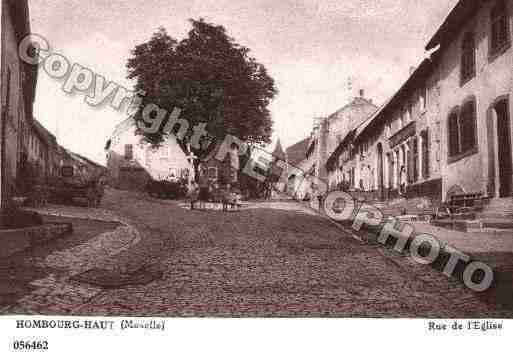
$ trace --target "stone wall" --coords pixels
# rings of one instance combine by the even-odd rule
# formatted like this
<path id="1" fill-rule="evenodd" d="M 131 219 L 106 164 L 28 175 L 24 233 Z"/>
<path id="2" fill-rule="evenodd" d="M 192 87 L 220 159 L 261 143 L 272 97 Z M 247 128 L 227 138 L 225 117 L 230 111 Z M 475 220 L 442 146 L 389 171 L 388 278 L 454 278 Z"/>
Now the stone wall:
<path id="1" fill-rule="evenodd" d="M 20 229 L 8 230 L 0 230 L 0 258 L 6 258 L 16 253 L 27 249 L 32 246 L 38 245 L 63 236 L 72 233 L 73 229 L 71 224 L 64 224 L 60 223 L 58 224 L 47 224 L 40 226 Z"/>

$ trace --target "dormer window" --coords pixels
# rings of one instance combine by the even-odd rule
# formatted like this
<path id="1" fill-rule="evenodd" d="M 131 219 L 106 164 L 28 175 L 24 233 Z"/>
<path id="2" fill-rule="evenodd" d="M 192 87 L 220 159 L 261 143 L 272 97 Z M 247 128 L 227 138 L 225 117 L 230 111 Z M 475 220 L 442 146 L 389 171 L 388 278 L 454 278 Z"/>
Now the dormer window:
<path id="1" fill-rule="evenodd" d="M 462 43 L 461 68 L 461 83 L 462 85 L 471 79 L 475 76 L 475 63 L 476 65 L 475 56 L 475 43 L 474 34 L 471 32 L 465 34 Z"/>

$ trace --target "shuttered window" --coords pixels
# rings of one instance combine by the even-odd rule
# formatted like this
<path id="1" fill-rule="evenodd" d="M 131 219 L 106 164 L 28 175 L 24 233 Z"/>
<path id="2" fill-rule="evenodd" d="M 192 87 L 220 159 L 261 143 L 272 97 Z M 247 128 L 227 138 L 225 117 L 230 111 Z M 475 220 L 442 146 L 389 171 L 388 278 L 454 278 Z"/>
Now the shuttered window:
<path id="1" fill-rule="evenodd" d="M 477 132 L 476 125 L 477 121 L 476 116 L 476 103 L 474 99 L 466 102 L 462 107 L 460 111 L 453 111 L 449 117 L 448 124 L 448 135 L 449 157 L 453 157 L 463 155 L 470 153 L 477 148 Z"/>
<path id="2" fill-rule="evenodd" d="M 411 140 L 413 148 L 412 154 L 413 158 L 413 182 L 414 182 L 418 181 L 419 177 L 419 157 L 418 144 L 418 140 L 415 136 L 415 138 Z"/>
<path id="3" fill-rule="evenodd" d="M 448 122 L 448 131 L 449 139 L 448 137 L 449 147 L 449 156 L 454 156 L 459 153 L 460 145 L 459 129 L 458 118 L 458 113 L 453 112 L 450 116 Z"/>
<path id="4" fill-rule="evenodd" d="M 463 106 L 460 117 L 460 132 L 461 152 L 463 153 L 468 151 L 474 148 L 476 144 L 475 125 L 475 111 L 475 104 L 472 100 Z"/>
<path id="5" fill-rule="evenodd" d="M 462 44 L 461 67 L 461 83 L 463 84 L 475 76 L 475 42 L 473 33 L 469 32 L 464 36 Z"/>
<path id="6" fill-rule="evenodd" d="M 509 45 L 510 40 L 509 31 L 507 9 L 506 5 L 504 1 L 497 1 L 494 7 L 491 12 L 491 39 L 490 43 L 491 47 L 491 54 L 493 55 L 502 50 L 505 46 Z"/>
<path id="7" fill-rule="evenodd" d="M 427 129 L 421 134 L 422 138 L 422 158 L 423 162 L 422 167 L 422 177 L 425 179 L 429 178 L 430 174 L 430 138 L 429 129 Z"/>

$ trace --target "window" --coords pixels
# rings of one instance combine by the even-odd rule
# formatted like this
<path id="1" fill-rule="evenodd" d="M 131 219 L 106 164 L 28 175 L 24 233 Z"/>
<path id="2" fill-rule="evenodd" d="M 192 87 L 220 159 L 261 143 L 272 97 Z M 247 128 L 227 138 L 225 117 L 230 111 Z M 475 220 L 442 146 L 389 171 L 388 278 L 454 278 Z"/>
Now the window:
<path id="1" fill-rule="evenodd" d="M 421 147 L 422 155 L 422 177 L 425 179 L 429 178 L 430 174 L 430 146 L 429 129 L 427 129 L 421 133 L 422 141 L 422 149 Z"/>
<path id="2" fill-rule="evenodd" d="M 397 161 L 396 162 L 396 173 L 395 177 L 396 181 L 396 188 L 399 188 L 400 186 L 401 172 L 401 165 L 405 164 L 403 163 L 405 162 L 401 160 L 399 148 L 395 152 Z"/>
<path id="3" fill-rule="evenodd" d="M 455 111 L 449 117 L 448 125 L 449 145 L 449 156 L 455 156 L 458 154 L 460 146 L 459 129 L 458 119 L 458 115 Z"/>
<path id="4" fill-rule="evenodd" d="M 460 117 L 460 132 L 461 152 L 465 153 L 466 152 L 473 149 L 476 145 L 475 126 L 475 115 L 476 113 L 475 108 L 475 104 L 472 100 L 463 106 Z"/>
<path id="5" fill-rule="evenodd" d="M 125 145 L 125 159 L 128 160 L 132 160 L 133 158 L 133 146 L 132 144 L 129 144 Z"/>
<path id="6" fill-rule="evenodd" d="M 427 89 L 426 87 L 422 87 L 419 92 L 419 107 L 421 112 L 426 110 L 427 100 Z"/>
<path id="7" fill-rule="evenodd" d="M 473 33 L 466 33 L 463 39 L 462 46 L 461 69 L 461 83 L 463 84 L 475 76 L 475 42 Z"/>
<path id="8" fill-rule="evenodd" d="M 416 183 L 419 179 L 419 156 L 418 141 L 417 137 L 414 137 L 411 142 L 412 149 L 412 164 L 413 176 L 412 181 Z"/>
<path id="9" fill-rule="evenodd" d="M 491 54 L 493 55 L 501 51 L 504 47 L 508 46 L 510 42 L 507 9 L 505 2 L 503 0 L 499 0 L 492 9 L 491 14 L 491 38 L 490 42 L 491 48 Z"/>
<path id="10" fill-rule="evenodd" d="M 476 105 L 474 99 L 465 103 L 459 112 L 454 110 L 449 117 L 448 123 L 449 147 L 449 157 L 463 156 L 473 151 L 477 147 L 476 124 Z"/>

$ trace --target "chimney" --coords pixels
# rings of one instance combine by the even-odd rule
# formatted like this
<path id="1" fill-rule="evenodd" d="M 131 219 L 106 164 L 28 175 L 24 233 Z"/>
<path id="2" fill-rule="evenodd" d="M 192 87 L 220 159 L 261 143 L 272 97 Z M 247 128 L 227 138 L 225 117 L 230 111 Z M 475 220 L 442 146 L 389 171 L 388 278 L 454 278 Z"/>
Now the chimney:
<path id="1" fill-rule="evenodd" d="M 362 98 L 364 98 L 364 93 L 365 95 L 364 89 L 360 89 L 359 92 L 359 96 Z"/>
<path id="2" fill-rule="evenodd" d="M 415 66 L 410 66 L 409 73 L 410 76 L 415 72 L 416 68 Z"/>

